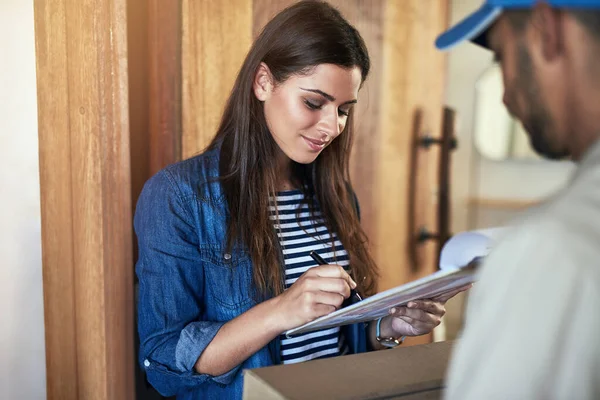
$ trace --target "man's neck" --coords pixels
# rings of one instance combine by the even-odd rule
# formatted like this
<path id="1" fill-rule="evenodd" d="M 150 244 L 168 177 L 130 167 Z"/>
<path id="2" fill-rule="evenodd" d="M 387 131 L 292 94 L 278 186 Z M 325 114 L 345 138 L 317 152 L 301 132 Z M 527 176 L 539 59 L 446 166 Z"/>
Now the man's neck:
<path id="1" fill-rule="evenodd" d="M 596 90 L 597 83 L 594 82 L 587 85 L 574 85 L 577 90 L 575 94 L 575 100 L 570 106 L 570 115 L 568 127 L 568 135 L 566 139 L 570 144 L 572 157 L 574 161 L 580 161 L 590 147 L 594 145 L 600 138 L 600 90 Z"/>
<path id="2" fill-rule="evenodd" d="M 597 116 L 597 117 L 588 116 L 587 118 L 583 117 L 575 124 L 571 130 L 571 154 L 574 161 L 579 162 L 584 157 L 587 152 L 600 138 L 600 115 Z M 600 107 L 598 107 L 598 112 L 600 113 Z"/>
<path id="3" fill-rule="evenodd" d="M 591 147 L 600 139 L 600 83 L 597 78 L 597 65 L 600 58 L 600 44 L 592 49 L 590 41 L 585 42 L 579 45 L 585 47 L 574 53 L 578 54 L 571 63 L 572 73 L 564 77 L 566 86 L 569 90 L 564 98 L 568 101 L 565 105 L 567 113 L 567 123 L 566 128 L 568 135 L 565 139 L 570 143 L 573 161 L 580 161 Z"/>

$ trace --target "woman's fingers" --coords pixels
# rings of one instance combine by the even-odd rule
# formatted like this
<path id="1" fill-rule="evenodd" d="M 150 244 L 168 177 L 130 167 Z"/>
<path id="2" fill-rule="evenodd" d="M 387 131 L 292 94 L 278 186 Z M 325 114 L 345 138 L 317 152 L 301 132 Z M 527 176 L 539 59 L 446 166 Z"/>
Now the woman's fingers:
<path id="1" fill-rule="evenodd" d="M 320 317 L 331 313 L 337 309 L 333 306 L 332 305 L 320 304 L 315 304 L 312 309 L 313 320 Z"/>
<path id="2" fill-rule="evenodd" d="M 309 275 L 316 276 L 324 278 L 339 278 L 345 280 L 352 289 L 356 288 L 356 283 L 344 269 L 343 267 L 338 265 L 331 264 L 329 265 L 323 265 L 316 267 L 310 269 L 307 273 Z"/>
<path id="3" fill-rule="evenodd" d="M 310 291 L 303 294 L 303 299 L 304 307 L 308 310 L 313 309 L 317 304 L 321 304 L 329 306 L 333 306 L 336 310 L 341 305 L 345 298 L 338 293 L 334 293 L 321 291 Z"/>
<path id="4" fill-rule="evenodd" d="M 333 293 L 338 294 L 344 298 L 350 297 L 350 287 L 345 279 L 341 278 L 327 278 L 316 276 L 310 276 L 305 278 L 304 287 L 309 291 L 319 291 Z"/>

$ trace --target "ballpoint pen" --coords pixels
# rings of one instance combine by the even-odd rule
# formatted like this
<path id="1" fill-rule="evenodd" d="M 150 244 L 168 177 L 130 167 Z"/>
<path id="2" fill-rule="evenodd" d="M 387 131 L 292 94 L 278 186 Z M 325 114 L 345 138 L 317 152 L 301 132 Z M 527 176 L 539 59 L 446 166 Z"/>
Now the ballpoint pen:
<path id="1" fill-rule="evenodd" d="M 348 299 L 346 299 L 342 305 L 344 307 L 346 306 L 362 300 L 362 298 L 359 294 L 355 289 L 351 289 L 350 295 Z M 311 251 L 309 254 L 313 260 L 319 264 L 320 265 L 328 265 L 328 263 L 315 251 Z"/>

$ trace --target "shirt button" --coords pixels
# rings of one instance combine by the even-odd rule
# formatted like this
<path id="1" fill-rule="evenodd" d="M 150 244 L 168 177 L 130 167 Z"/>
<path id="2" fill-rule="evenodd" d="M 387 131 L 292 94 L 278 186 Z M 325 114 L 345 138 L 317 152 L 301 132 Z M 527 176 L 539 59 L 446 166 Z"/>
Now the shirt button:
<path id="1" fill-rule="evenodd" d="M 147 360 L 144 360 L 144 365 L 145 367 L 149 367 L 150 365 L 150 364 L 149 360 L 145 359 Z"/>
<path id="2" fill-rule="evenodd" d="M 224 255 L 224 259 L 226 260 L 230 260 L 232 257 L 230 253 L 225 253 Z"/>

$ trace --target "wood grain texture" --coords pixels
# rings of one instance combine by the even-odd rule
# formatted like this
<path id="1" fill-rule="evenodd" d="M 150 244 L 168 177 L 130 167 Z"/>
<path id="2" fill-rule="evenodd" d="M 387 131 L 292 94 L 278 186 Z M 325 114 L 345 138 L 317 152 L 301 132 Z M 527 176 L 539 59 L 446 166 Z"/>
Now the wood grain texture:
<path id="1" fill-rule="evenodd" d="M 183 118 L 182 157 L 187 158 L 200 152 L 208 145 L 215 134 L 219 124 L 225 103 L 229 95 L 236 77 L 251 44 L 252 22 L 252 0 L 224 0 L 220 1 L 204 0 L 182 0 L 182 28 L 183 32 L 182 45 L 182 76 L 183 82 L 182 91 L 183 95 L 182 112 Z"/>
<path id="2" fill-rule="evenodd" d="M 132 201 L 134 205 L 150 173 L 150 115 L 149 111 L 151 103 L 157 101 L 154 97 L 150 97 L 150 87 L 149 72 L 150 66 L 149 45 L 149 0 L 127 0 L 128 18 L 127 24 L 128 36 L 129 100 L 130 132 L 130 146 L 132 181 Z"/>
<path id="3" fill-rule="evenodd" d="M 124 0 L 86 0 L 47 1 L 37 0 L 35 4 L 38 89 L 42 215 L 43 265 L 46 332 L 48 399 L 133 399 L 133 290 L 129 134 L 128 119 L 126 5 Z"/>
<path id="4" fill-rule="evenodd" d="M 278 13 L 287 7 L 292 5 L 298 1 L 296 0 L 253 0 L 253 13 L 252 36 L 254 40 L 260 33 L 266 24 Z"/>
<path id="5" fill-rule="evenodd" d="M 382 95 L 384 89 L 382 85 L 384 33 L 383 28 L 383 13 L 385 9 L 385 0 L 337 0 L 329 2 L 337 7 L 347 20 L 357 28 L 366 43 L 371 61 L 371 71 L 359 94 L 359 102 L 355 109 L 355 134 L 353 150 L 351 157 L 351 177 L 353 185 L 359 199 L 361 208 L 361 223 L 368 237 L 371 244 L 378 243 L 377 214 L 382 211 L 377 203 L 376 180 L 372 178 L 378 174 L 378 162 L 380 154 Z"/>
<path id="6" fill-rule="evenodd" d="M 381 126 L 379 160 L 376 176 L 376 203 L 380 210 L 377 215 L 377 239 L 373 244 L 374 253 L 382 271 L 380 291 L 419 278 L 435 271 L 435 243 L 424 243 L 418 250 L 417 265 L 411 254 L 414 235 L 410 222 L 412 215 L 415 226 L 435 227 L 437 202 L 436 193 L 439 150 L 433 148 L 428 151 L 415 152 L 415 127 L 436 137 L 440 136 L 445 75 L 445 56 L 437 51 L 433 45 L 436 35 L 447 27 L 447 0 L 428 1 L 406 0 L 401 2 L 386 1 L 383 22 L 384 29 L 383 66 L 381 109 Z M 423 343 L 431 339 L 430 335 L 408 340 L 407 344 Z M 410 200 L 410 190 L 415 190 L 414 204 Z M 412 174 L 416 174 L 414 187 L 410 185 Z"/>
<path id="7" fill-rule="evenodd" d="M 35 1 L 34 8 L 35 14 L 38 114 L 40 163 L 42 242 L 43 279 L 47 386 L 47 399 L 78 399 L 78 391 L 77 368 L 75 300 L 73 249 L 75 245 L 72 229 L 73 216 L 71 211 L 73 207 L 70 150 L 68 87 L 65 83 L 68 79 L 68 72 L 64 65 L 67 55 L 65 0 L 53 1 Z"/>
<path id="8" fill-rule="evenodd" d="M 420 153 L 414 169 L 410 168 L 411 153 L 415 146 L 414 128 L 418 115 L 422 115 L 421 130 L 439 138 L 441 128 L 442 102 L 445 74 L 445 57 L 433 47 L 435 36 L 443 30 L 447 20 L 447 1 L 425 2 L 417 0 L 408 0 L 403 2 L 387 1 L 384 16 L 384 75 L 382 83 L 384 89 L 382 95 L 380 160 L 377 174 L 378 204 L 385 211 L 378 215 L 378 237 L 386 239 L 376 243 L 375 250 L 384 272 L 381 290 L 432 273 L 435 267 L 433 260 L 435 256 L 431 243 L 424 245 L 425 251 L 421 266 L 410 268 L 393 265 L 408 259 L 409 239 L 416 233 L 408 231 L 408 216 L 412 211 L 418 215 L 417 225 L 435 226 L 435 216 L 438 155 L 436 148 Z M 415 210 L 410 210 L 408 199 L 410 178 L 413 173 L 417 174 L 418 185 L 414 189 L 419 195 Z"/>
<path id="9" fill-rule="evenodd" d="M 150 135 L 149 176 L 153 175 L 166 166 L 181 159 L 181 87 L 182 83 L 181 48 L 181 0 L 150 0 L 148 6 L 149 79 L 150 104 L 149 109 L 149 131 Z"/>

